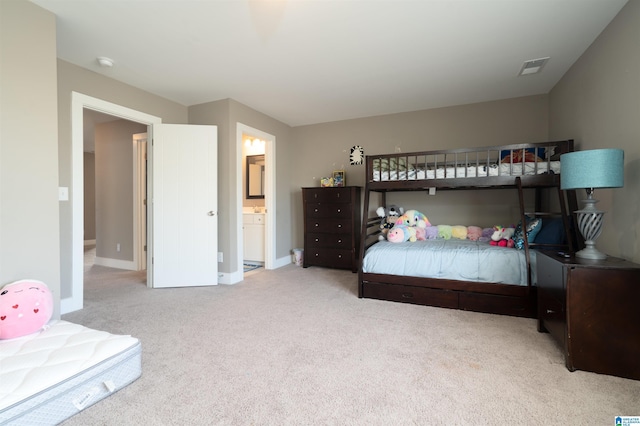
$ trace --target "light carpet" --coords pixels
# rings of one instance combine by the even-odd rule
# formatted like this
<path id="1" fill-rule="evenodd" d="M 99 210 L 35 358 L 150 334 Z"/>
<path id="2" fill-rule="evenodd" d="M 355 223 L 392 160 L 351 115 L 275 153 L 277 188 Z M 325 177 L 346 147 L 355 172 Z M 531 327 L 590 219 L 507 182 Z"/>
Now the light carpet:
<path id="1" fill-rule="evenodd" d="M 144 274 L 93 266 L 85 277 L 85 309 L 62 316 L 66 320 L 118 334 L 130 334 L 141 339 L 143 354 L 142 377 L 131 385 L 64 422 L 68 425 L 411 425 L 613 425 L 616 415 L 640 415 L 640 382 L 581 371 L 567 372 L 561 353 L 548 334 L 537 333 L 535 320 L 357 298 L 357 275 L 348 271 L 290 266 L 249 275 L 240 284 L 176 289 L 147 289 Z"/>

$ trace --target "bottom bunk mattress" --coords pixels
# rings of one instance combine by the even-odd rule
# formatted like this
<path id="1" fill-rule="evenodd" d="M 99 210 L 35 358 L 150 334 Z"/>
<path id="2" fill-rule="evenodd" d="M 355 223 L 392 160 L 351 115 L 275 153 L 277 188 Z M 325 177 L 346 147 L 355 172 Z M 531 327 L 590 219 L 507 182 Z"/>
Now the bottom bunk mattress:
<path id="1" fill-rule="evenodd" d="M 138 339 L 127 335 L 116 335 L 60 320 L 53 320 L 40 332 L 10 340 L 0 340 L 0 425 L 52 425 L 62 421 L 135 381 L 141 374 L 141 345 Z"/>
<path id="2" fill-rule="evenodd" d="M 375 244 L 366 251 L 362 267 L 363 272 L 389 275 L 408 276 L 488 283 L 496 283 L 527 286 L 528 281 L 527 262 L 524 250 L 493 246 L 487 242 L 453 239 L 437 239 L 433 240 L 397 243 L 382 241 Z M 535 252 L 530 251 L 532 285 L 535 281 Z"/>

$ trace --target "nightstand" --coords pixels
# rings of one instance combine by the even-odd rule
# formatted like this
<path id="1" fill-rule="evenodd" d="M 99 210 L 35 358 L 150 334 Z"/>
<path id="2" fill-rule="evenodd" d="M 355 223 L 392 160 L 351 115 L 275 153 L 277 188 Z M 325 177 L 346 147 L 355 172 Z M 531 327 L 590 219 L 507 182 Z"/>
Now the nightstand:
<path id="1" fill-rule="evenodd" d="M 622 259 L 610 257 L 601 261 L 586 260 L 573 257 L 564 258 L 558 252 L 537 252 L 538 332 L 548 332 L 559 343 L 565 358 L 566 367 L 572 372 L 576 369 L 640 380 L 640 265 Z"/>

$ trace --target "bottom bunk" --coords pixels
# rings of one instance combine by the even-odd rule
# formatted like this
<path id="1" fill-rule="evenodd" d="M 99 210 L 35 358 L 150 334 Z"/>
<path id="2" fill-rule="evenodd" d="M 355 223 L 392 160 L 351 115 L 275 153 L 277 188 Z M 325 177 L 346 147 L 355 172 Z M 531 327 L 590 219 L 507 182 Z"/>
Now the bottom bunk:
<path id="1" fill-rule="evenodd" d="M 524 251 L 511 248 L 493 246 L 486 242 L 465 240 L 443 239 L 400 243 L 381 241 L 369 247 L 362 263 L 359 296 L 369 298 L 458 309 L 525 317 L 535 317 L 537 313 L 535 287 L 528 284 L 535 281 L 535 252 L 531 252 L 529 262 Z"/>

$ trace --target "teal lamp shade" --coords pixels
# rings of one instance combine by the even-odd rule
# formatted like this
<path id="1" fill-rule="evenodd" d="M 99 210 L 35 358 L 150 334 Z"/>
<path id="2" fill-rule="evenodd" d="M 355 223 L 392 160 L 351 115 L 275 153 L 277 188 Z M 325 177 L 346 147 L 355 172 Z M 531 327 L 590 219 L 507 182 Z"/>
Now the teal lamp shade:
<path id="1" fill-rule="evenodd" d="M 573 189 L 600 188 L 616 188 L 623 187 L 624 179 L 624 151 L 620 149 L 597 149 L 593 150 L 577 151 L 561 155 L 560 159 L 561 163 L 561 188 L 566 190 Z"/>

